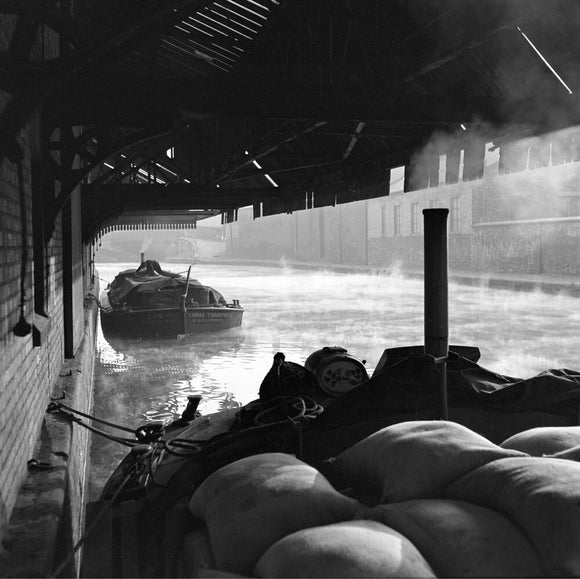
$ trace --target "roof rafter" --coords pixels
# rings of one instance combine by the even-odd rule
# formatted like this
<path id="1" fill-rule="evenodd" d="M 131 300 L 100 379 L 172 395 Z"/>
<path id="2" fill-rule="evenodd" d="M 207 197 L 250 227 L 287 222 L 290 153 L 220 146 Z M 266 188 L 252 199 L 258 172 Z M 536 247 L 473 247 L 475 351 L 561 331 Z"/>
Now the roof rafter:
<path id="1" fill-rule="evenodd" d="M 344 153 L 342 159 L 345 160 L 349 157 L 360 136 L 365 124 L 364 122 L 359 122 L 355 130 L 354 135 L 353 133 L 347 148 Z"/>
<path id="2" fill-rule="evenodd" d="M 280 147 L 291 142 L 304 135 L 312 132 L 325 125 L 326 121 L 321 121 L 313 124 L 298 132 L 279 141 L 274 144 L 268 145 L 256 151 L 248 152 L 248 159 L 245 160 L 232 167 L 224 173 L 223 173 L 214 181 L 219 182 L 235 173 L 235 172 L 251 163 L 255 160 L 259 159 L 271 153 Z"/>
<path id="3" fill-rule="evenodd" d="M 0 0 L 0 13 L 13 14 L 33 20 L 42 22 L 57 33 L 62 35 L 67 41 L 76 46 L 80 44 L 83 36 L 78 23 L 74 21 L 69 10 L 60 6 L 60 2 L 56 0 Z"/>

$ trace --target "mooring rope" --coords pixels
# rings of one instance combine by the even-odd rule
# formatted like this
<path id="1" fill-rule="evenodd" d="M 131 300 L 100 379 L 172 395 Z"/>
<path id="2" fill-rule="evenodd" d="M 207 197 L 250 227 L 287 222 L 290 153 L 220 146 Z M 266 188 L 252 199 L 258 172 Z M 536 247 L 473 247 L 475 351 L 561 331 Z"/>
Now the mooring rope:
<path id="1" fill-rule="evenodd" d="M 131 447 L 144 442 L 148 435 L 148 424 L 137 429 L 128 428 L 88 414 L 58 402 L 51 402 L 47 408 L 47 412 L 55 413 L 57 412 L 71 421 L 82 426 L 95 433 L 112 441 Z M 167 440 L 163 440 L 161 437 L 163 430 L 159 428 L 157 440 L 146 440 L 149 443 L 158 443 L 167 452 L 172 455 L 185 458 L 189 456 L 207 442 L 206 440 L 193 440 L 178 438 Z M 130 439 L 111 434 L 84 422 L 72 414 L 77 414 L 86 418 L 135 435 L 135 439 Z M 171 447 L 185 449 L 189 452 L 177 452 Z"/>
<path id="2" fill-rule="evenodd" d="M 90 419 L 124 431 L 132 433 L 136 436 L 136 430 L 118 425 L 110 422 L 90 415 L 57 402 L 51 402 L 47 408 L 47 412 L 54 413 L 58 412 L 67 418 L 72 422 L 79 424 L 87 429 L 108 439 L 126 446 L 133 446 L 140 441 L 125 438 L 108 433 L 84 422 L 79 418 L 70 413 L 78 414 Z"/>
<path id="3" fill-rule="evenodd" d="M 64 409 L 75 414 L 78 414 L 93 421 L 99 422 L 108 426 L 122 430 L 128 432 L 134 433 L 136 431 L 128 427 L 121 426 L 110 422 L 100 418 L 90 415 L 61 403 L 59 402 L 51 402 L 48 407 L 47 412 L 54 412 L 59 410 Z"/>

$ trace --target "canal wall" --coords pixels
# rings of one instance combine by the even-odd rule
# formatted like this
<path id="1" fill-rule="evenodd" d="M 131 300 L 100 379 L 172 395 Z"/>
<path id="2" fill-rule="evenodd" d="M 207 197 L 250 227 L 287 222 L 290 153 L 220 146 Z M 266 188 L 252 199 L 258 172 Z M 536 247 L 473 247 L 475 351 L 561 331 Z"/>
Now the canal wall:
<path id="1" fill-rule="evenodd" d="M 491 269 L 503 273 L 547 274 L 578 276 L 580 272 L 580 217 L 571 217 L 567 218 L 559 218 L 475 224 L 473 228 L 473 235 L 470 239 L 471 245 L 472 262 L 479 271 L 487 271 Z"/>
<path id="2" fill-rule="evenodd" d="M 384 269 L 394 268 L 411 272 L 423 269 L 423 210 L 430 208 L 448 208 L 448 253 L 450 270 L 460 273 L 489 275 L 502 274 L 577 276 L 580 272 L 580 162 L 527 170 L 517 174 L 499 175 L 497 163 L 489 163 L 482 179 L 410 191 L 396 191 L 387 196 L 334 206 L 316 208 L 255 219 L 251 208 L 239 210 L 238 221 L 226 225 L 226 257 L 249 260 L 285 260 L 303 263 L 321 263 L 331 265 L 364 265 Z"/>

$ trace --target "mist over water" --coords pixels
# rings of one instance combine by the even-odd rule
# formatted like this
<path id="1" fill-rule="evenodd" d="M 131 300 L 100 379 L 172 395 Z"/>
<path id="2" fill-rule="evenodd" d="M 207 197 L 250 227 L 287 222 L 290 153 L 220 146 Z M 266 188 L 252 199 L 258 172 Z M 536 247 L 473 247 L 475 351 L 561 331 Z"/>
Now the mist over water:
<path id="1" fill-rule="evenodd" d="M 366 361 L 367 372 L 371 375 L 385 348 L 420 344 L 424 342 L 423 282 L 394 275 L 343 274 L 286 268 L 214 265 L 203 264 L 192 267 L 192 277 L 219 290 L 227 300 L 238 299 L 245 310 L 242 326 L 235 329 L 193 336 L 181 341 L 105 339 L 99 327 L 95 373 L 95 415 L 128 427 L 136 428 L 149 421 L 168 422 L 179 417 L 186 405 L 188 394 L 203 394 L 200 411 L 205 414 L 245 404 L 257 398 L 261 381 L 272 365 L 273 354 L 283 351 L 287 360 L 302 364 L 311 353 L 325 346 L 341 346 L 358 359 Z M 481 351 L 480 365 L 511 377 L 526 378 L 550 368 L 580 369 L 579 355 L 580 300 L 571 297 L 547 295 L 540 292 L 524 293 L 449 284 L 449 344 L 478 346 Z M 95 436 L 93 463 L 98 470 L 110 472 L 128 449 Z M 120 271 L 136 264 L 98 264 L 102 289 Z M 187 265 L 162 263 L 162 268 L 177 272 L 187 269 Z"/>

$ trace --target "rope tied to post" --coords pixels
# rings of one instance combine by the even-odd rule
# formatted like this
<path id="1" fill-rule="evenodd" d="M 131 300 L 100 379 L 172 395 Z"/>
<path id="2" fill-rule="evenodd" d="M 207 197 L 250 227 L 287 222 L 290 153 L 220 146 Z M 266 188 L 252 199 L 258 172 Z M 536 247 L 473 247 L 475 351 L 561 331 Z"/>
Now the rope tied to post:
<path id="1" fill-rule="evenodd" d="M 146 442 L 159 439 L 163 433 L 161 428 L 157 425 L 146 425 L 142 426 L 137 429 L 128 428 L 88 414 L 68 406 L 59 402 L 51 402 L 47 408 L 47 413 L 56 414 L 56 413 L 74 423 L 78 424 L 103 437 L 126 446 L 132 446 Z M 87 418 L 91 420 L 134 435 L 135 439 L 125 438 L 111 434 L 103 430 L 97 428 L 83 421 L 80 416 Z"/>

